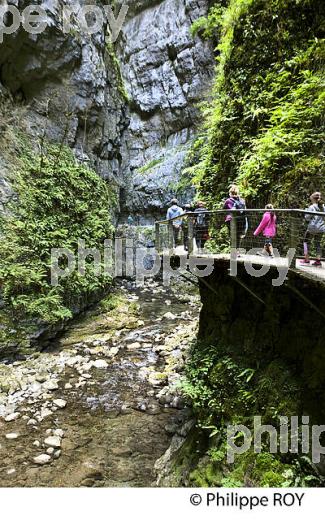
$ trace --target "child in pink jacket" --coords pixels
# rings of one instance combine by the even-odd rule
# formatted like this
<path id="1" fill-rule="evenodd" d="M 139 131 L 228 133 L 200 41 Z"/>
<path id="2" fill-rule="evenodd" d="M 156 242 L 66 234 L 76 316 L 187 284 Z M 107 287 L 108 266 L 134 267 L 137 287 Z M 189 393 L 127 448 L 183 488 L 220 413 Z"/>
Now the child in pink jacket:
<path id="1" fill-rule="evenodd" d="M 259 235 L 262 231 L 265 238 L 264 251 L 271 257 L 273 257 L 273 249 L 272 240 L 276 235 L 276 216 L 272 210 L 274 209 L 272 204 L 268 204 L 265 209 L 269 210 L 265 212 L 261 221 L 254 233 L 255 237 Z"/>

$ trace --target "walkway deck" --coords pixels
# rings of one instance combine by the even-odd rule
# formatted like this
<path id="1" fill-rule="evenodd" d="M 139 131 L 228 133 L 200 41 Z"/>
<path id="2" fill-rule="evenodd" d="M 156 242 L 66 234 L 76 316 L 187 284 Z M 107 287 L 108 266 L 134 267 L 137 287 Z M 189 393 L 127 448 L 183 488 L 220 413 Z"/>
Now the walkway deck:
<path id="1" fill-rule="evenodd" d="M 268 266 L 277 268 L 288 267 L 288 259 L 285 257 L 277 257 L 271 258 L 266 256 L 241 254 L 237 259 L 237 263 L 247 263 L 258 266 L 268 265 Z M 297 259 L 294 266 L 293 262 L 289 268 L 294 270 L 298 273 L 310 279 L 317 280 L 321 282 L 325 282 L 325 260 L 322 264 L 322 267 L 304 266 L 300 264 L 301 259 Z M 207 252 L 199 253 L 196 250 L 192 253 L 199 258 L 207 258 L 217 260 L 226 260 L 230 262 L 230 254 L 215 254 Z M 188 256 L 188 252 L 186 252 L 182 246 L 172 249 L 172 255 L 181 257 Z M 167 255 L 169 251 L 165 250 L 161 255 Z"/>

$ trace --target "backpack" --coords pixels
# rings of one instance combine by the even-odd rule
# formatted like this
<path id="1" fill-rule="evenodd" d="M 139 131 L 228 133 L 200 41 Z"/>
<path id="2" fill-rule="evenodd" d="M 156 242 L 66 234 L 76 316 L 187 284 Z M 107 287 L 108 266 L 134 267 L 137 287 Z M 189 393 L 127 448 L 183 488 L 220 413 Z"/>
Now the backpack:
<path id="1" fill-rule="evenodd" d="M 235 199 L 231 198 L 231 199 L 234 203 L 233 208 L 239 210 L 241 210 L 241 214 L 242 213 L 244 212 L 242 211 L 246 209 L 246 205 L 243 199 Z"/>
<path id="2" fill-rule="evenodd" d="M 307 230 L 311 233 L 316 234 L 325 233 L 325 222 L 323 217 L 319 215 L 311 216 L 313 215 L 306 215 L 305 219 L 309 222 Z M 325 206 L 321 205 L 317 206 L 318 205 L 313 204 L 313 211 L 321 212 L 325 212 Z M 312 208 L 310 207 L 307 209 L 309 210 Z"/>
<path id="3" fill-rule="evenodd" d="M 197 216 L 196 221 L 197 225 L 201 227 L 204 227 L 206 223 L 206 214 L 204 214 L 203 212 L 201 213 Z"/>

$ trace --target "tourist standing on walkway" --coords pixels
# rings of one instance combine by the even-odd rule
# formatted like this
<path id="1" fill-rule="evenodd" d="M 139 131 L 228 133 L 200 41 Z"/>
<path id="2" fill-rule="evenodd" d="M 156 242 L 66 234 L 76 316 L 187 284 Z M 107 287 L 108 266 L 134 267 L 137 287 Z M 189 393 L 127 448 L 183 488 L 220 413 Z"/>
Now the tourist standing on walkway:
<path id="1" fill-rule="evenodd" d="M 273 258 L 273 247 L 272 240 L 276 235 L 276 231 L 277 229 L 276 224 L 277 218 L 273 211 L 274 208 L 272 204 L 267 204 L 265 208 L 267 210 L 264 214 L 262 220 L 257 228 L 254 232 L 254 236 L 257 237 L 261 232 L 265 238 L 264 250 L 269 256 Z"/>
<path id="2" fill-rule="evenodd" d="M 244 199 L 240 197 L 240 194 L 238 186 L 232 185 L 229 191 L 229 198 L 225 201 L 224 208 L 229 210 L 234 209 L 238 210 L 238 216 L 236 213 L 236 247 L 240 247 L 241 240 L 246 236 L 248 228 L 248 221 L 245 215 L 244 211 L 246 208 L 246 204 Z M 230 224 L 233 218 L 233 213 L 228 213 L 225 220 L 229 230 L 230 235 Z"/>
<path id="3" fill-rule="evenodd" d="M 321 242 L 323 235 L 325 232 L 325 207 L 322 201 L 322 197 L 320 192 L 315 192 L 310 197 L 312 204 L 308 207 L 306 211 L 324 213 L 324 217 L 321 215 L 314 215 L 308 214 L 304 217 L 308 221 L 308 226 L 304 238 L 304 260 L 300 261 L 302 265 L 310 265 L 310 249 L 312 241 L 314 242 L 316 253 L 316 261 L 311 265 L 318 267 L 322 267 L 321 258 L 322 251 L 321 246 Z"/>
<path id="4" fill-rule="evenodd" d="M 205 212 L 207 212 L 204 201 L 197 201 L 197 207 L 194 212 L 199 214 L 195 219 L 195 226 L 194 231 L 196 244 L 198 251 L 198 253 L 202 253 L 206 242 L 209 238 L 209 215 Z"/>
<path id="5" fill-rule="evenodd" d="M 183 214 L 183 210 L 179 205 L 177 199 L 172 199 L 171 202 L 171 206 L 168 208 L 167 213 L 167 220 L 169 220 L 179 216 Z M 173 238 L 173 247 L 177 247 L 179 235 L 182 225 L 182 219 L 172 220 Z"/>

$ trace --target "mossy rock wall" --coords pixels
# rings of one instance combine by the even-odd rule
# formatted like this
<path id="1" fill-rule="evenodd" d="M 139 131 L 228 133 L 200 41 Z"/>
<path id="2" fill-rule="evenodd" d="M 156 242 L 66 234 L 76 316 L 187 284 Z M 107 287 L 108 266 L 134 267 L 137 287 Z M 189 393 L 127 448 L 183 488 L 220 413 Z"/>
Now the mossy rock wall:
<path id="1" fill-rule="evenodd" d="M 278 277 L 278 271 L 272 268 L 266 276 L 255 278 L 248 274 L 242 264 L 238 264 L 238 278 L 229 277 L 229 262 L 217 260 L 213 273 L 199 284 L 203 304 L 200 320 L 199 339 L 206 343 L 219 346 L 225 353 L 236 359 L 244 359 L 247 366 L 255 365 L 264 366 L 276 360 L 283 362 L 300 381 L 304 389 L 303 396 L 304 403 L 316 415 L 320 414 L 318 403 L 314 408 L 313 404 L 325 399 L 325 352 L 324 347 L 325 319 L 325 285 L 290 270 L 284 285 L 275 288 L 271 282 Z M 242 282 L 262 300 L 264 305 L 237 282 Z M 303 297 L 307 298 L 311 303 L 304 301 Z M 315 305 L 319 312 L 311 305 Z"/>

